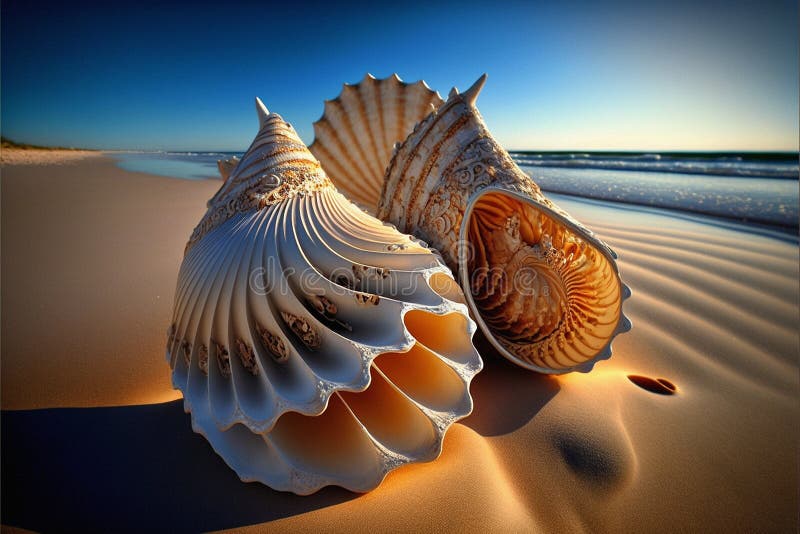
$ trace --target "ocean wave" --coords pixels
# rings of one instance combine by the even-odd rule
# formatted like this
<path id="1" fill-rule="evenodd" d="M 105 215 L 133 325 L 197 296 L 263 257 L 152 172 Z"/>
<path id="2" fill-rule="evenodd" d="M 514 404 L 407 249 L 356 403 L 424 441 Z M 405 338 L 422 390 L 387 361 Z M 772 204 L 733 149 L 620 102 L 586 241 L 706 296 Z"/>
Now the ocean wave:
<path id="1" fill-rule="evenodd" d="M 600 200 L 679 210 L 736 220 L 797 229 L 799 215 L 797 182 L 791 180 L 759 177 L 693 176 L 664 172 L 647 172 L 627 169 L 623 172 L 613 170 L 590 168 L 562 168 L 538 166 L 532 166 L 522 169 L 529 173 L 544 191 Z"/>
<path id="2" fill-rule="evenodd" d="M 747 161 L 743 156 L 735 155 L 710 158 L 684 158 L 666 157 L 660 154 L 638 154 L 622 157 L 585 154 L 533 154 L 512 152 L 511 156 L 520 165 L 540 167 L 592 168 L 596 169 L 694 174 L 739 177 L 761 177 L 793 179 L 797 180 L 800 175 L 800 166 L 795 158 L 794 162 L 783 159 L 778 161 Z"/>

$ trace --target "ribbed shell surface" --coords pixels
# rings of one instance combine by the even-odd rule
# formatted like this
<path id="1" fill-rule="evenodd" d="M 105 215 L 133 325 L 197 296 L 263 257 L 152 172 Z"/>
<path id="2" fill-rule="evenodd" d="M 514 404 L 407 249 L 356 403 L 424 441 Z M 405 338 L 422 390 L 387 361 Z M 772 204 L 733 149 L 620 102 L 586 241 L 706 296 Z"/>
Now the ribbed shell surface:
<path id="1" fill-rule="evenodd" d="M 358 492 L 375 488 L 389 471 L 405 463 L 434 460 L 440 452 L 443 436 L 450 424 L 472 411 L 469 383 L 483 365 L 470 340 L 476 327 L 464 305 L 444 297 L 459 290 L 439 256 L 415 240 L 368 215 L 340 194 L 293 130 L 282 118 L 259 105 L 261 128 L 248 151 L 209 203 L 207 212 L 191 236 L 178 277 L 173 318 L 166 349 L 174 386 L 181 390 L 194 427 L 244 480 L 256 480 L 277 489 L 306 495 L 332 483 Z"/>
<path id="2" fill-rule="evenodd" d="M 340 95 L 333 100 L 326 101 L 323 115 L 314 125 L 315 139 L 309 149 L 319 160 L 336 187 L 352 200 L 374 215 L 383 185 L 383 177 L 392 155 L 395 144 L 403 141 L 417 123 L 443 102 L 438 93 L 432 90 L 422 81 L 414 83 L 404 83 L 396 74 L 384 79 L 377 79 L 368 74 L 356 85 L 345 84 Z"/>

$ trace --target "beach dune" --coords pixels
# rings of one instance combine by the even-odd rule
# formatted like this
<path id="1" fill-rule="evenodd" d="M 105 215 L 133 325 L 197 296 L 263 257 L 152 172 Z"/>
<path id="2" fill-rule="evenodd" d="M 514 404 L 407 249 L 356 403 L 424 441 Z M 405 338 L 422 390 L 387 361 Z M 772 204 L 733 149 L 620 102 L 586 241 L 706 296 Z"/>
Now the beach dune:
<path id="1" fill-rule="evenodd" d="M 634 294 L 624 305 L 634 329 L 615 339 L 613 358 L 597 363 L 592 373 L 550 377 L 523 370 L 501 359 L 479 334 L 475 340 L 487 365 L 473 382 L 474 413 L 451 428 L 438 461 L 397 469 L 374 491 L 361 496 L 333 487 L 304 498 L 240 482 L 202 437 L 195 435 L 170 382 L 164 351 L 176 278 L 186 240 L 220 182 L 170 179 L 120 170 L 109 157 L 102 156 L 61 165 L 7 165 L 2 168 L 2 524 L 34 530 L 52 529 L 138 531 L 151 527 L 175 530 L 326 531 L 653 532 L 693 531 L 782 532 L 797 530 L 798 438 L 798 248 L 796 239 L 735 225 L 635 207 L 557 197 L 557 203 L 591 228 L 618 252 L 621 275 Z"/>

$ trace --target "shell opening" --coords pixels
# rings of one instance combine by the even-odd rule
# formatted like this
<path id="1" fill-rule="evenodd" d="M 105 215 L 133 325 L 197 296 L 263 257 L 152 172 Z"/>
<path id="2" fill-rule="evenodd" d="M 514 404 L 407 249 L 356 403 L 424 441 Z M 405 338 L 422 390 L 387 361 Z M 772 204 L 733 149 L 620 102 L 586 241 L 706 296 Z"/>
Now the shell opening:
<path id="1" fill-rule="evenodd" d="M 417 342 L 407 353 L 386 353 L 375 359 L 374 364 L 391 382 L 418 402 L 436 411 L 447 411 L 460 404 L 465 396 L 464 386 L 462 380 L 454 370 L 427 348 Z"/>
<path id="2" fill-rule="evenodd" d="M 389 449 L 404 455 L 425 456 L 424 451 L 429 450 L 436 442 L 435 433 L 431 422 L 422 411 L 392 384 L 377 370 L 373 367 L 371 385 L 363 392 L 357 393 L 344 391 L 337 393 L 373 437 Z"/>
<path id="3" fill-rule="evenodd" d="M 291 462 L 295 467 L 304 471 L 316 473 L 325 477 L 341 477 L 357 480 L 365 477 L 370 472 L 378 469 L 379 461 L 376 451 L 368 437 L 361 429 L 357 421 L 345 404 L 336 394 L 330 398 L 328 407 L 320 416 L 312 417 L 293 412 L 286 413 L 279 418 L 275 426 L 268 435 L 270 440 Z"/>
<path id="4" fill-rule="evenodd" d="M 438 315 L 420 310 L 411 310 L 404 315 L 404 322 L 409 331 L 418 342 L 432 351 L 459 363 L 465 363 L 474 360 L 474 348 L 471 341 L 471 336 L 453 336 L 451 332 L 459 332 L 469 330 L 468 319 L 460 313 L 450 313 L 443 315 Z"/>
<path id="5" fill-rule="evenodd" d="M 450 276 L 441 272 L 437 272 L 432 275 L 429 280 L 428 283 L 432 290 L 440 296 L 451 301 L 467 305 L 462 290 L 456 281 Z"/>
<path id="6" fill-rule="evenodd" d="M 267 436 L 268 440 L 299 469 L 331 477 L 362 477 L 366 471 L 380 470 L 381 460 L 371 443 L 370 437 L 395 454 L 417 457 L 422 460 L 433 459 L 438 452 L 437 430 L 420 406 L 436 411 L 468 413 L 472 403 L 458 374 L 438 356 L 417 342 L 407 353 L 384 353 L 373 361 L 370 385 L 362 392 L 340 391 L 332 395 L 327 409 L 321 415 L 309 416 L 291 411 L 281 416 Z"/>
<path id="7" fill-rule="evenodd" d="M 621 314 L 622 288 L 614 263 L 600 249 L 569 226 L 551 215 L 546 208 L 497 190 L 489 190 L 475 199 L 467 215 L 465 240 L 460 249 L 462 286 L 478 312 L 485 331 L 525 366 L 552 372 L 569 370 L 592 359 L 603 350 L 615 333 Z"/>

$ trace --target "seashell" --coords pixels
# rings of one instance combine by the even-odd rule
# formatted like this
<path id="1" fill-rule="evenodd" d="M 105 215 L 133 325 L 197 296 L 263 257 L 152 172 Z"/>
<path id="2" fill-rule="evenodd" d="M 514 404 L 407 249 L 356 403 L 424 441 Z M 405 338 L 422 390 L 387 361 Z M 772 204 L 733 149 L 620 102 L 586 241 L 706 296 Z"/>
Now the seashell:
<path id="1" fill-rule="evenodd" d="M 518 168 L 506 151 L 492 137 L 474 103 L 487 78 L 484 74 L 470 89 L 460 95 L 455 87 L 444 104 L 421 121 L 393 157 L 386 173 L 386 181 L 377 216 L 426 241 L 441 252 L 447 264 L 457 273 L 474 316 L 493 345 L 507 358 L 524 367 L 546 373 L 563 373 L 576 370 L 589 371 L 596 361 L 610 357 L 612 339 L 619 333 L 630 329 L 630 323 L 622 312 L 622 303 L 631 293 L 620 279 L 615 253 L 589 231 L 545 197 L 535 182 Z"/>
<path id="2" fill-rule="evenodd" d="M 407 235 L 364 213 L 335 189 L 325 173 L 288 123 L 257 101 L 261 129 L 241 161 L 210 201 L 208 210 L 189 239 L 178 277 L 172 325 L 169 330 L 166 355 L 172 369 L 173 386 L 183 392 L 185 411 L 191 412 L 192 426 L 244 481 L 259 481 L 275 489 L 306 495 L 330 484 L 361 492 L 375 488 L 389 471 L 405 463 L 431 461 L 439 455 L 444 434 L 453 422 L 471 413 L 470 381 L 483 365 L 470 340 L 476 328 L 465 305 L 443 295 L 459 297 L 460 289 L 439 256 Z"/>
<path id="3" fill-rule="evenodd" d="M 218 170 L 223 180 L 227 180 L 229 176 L 234 170 L 238 164 L 240 160 L 237 156 L 233 156 L 223 160 L 217 160 Z"/>
<path id="4" fill-rule="evenodd" d="M 414 125 L 443 103 L 442 98 L 422 81 L 411 83 L 403 82 L 396 73 L 387 78 L 379 80 L 367 73 L 357 85 L 345 84 L 341 93 L 336 99 L 325 102 L 323 116 L 314 124 L 315 140 L 309 147 L 338 188 L 349 198 L 373 215 L 377 207 L 383 186 L 384 173 L 392 156 L 395 145 L 403 141 L 411 132 Z"/>

